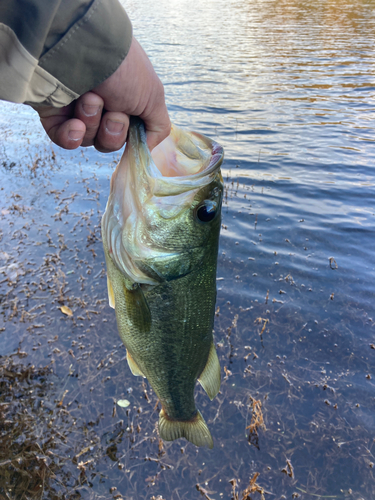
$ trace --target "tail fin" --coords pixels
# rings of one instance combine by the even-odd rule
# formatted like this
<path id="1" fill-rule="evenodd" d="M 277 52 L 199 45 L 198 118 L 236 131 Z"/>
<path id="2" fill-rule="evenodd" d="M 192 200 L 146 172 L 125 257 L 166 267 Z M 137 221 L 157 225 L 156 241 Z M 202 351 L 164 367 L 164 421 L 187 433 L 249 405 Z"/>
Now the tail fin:
<path id="1" fill-rule="evenodd" d="M 162 409 L 159 415 L 159 433 L 161 438 L 166 441 L 171 441 L 183 437 L 192 443 L 197 446 L 206 446 L 211 449 L 213 448 L 213 439 L 205 421 L 198 409 L 197 414 L 189 421 L 178 421 L 170 419 L 168 417 L 164 410 Z"/>

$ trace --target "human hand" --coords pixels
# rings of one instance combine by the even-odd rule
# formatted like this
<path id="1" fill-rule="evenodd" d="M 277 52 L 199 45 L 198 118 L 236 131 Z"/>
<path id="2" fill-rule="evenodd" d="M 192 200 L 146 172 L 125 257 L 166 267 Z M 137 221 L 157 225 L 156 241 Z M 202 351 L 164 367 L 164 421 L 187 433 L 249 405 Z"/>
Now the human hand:
<path id="1" fill-rule="evenodd" d="M 170 121 L 165 102 L 163 86 L 146 54 L 134 37 L 128 54 L 117 70 L 110 77 L 97 87 L 81 96 L 69 105 L 62 108 L 45 107 L 41 108 L 35 108 L 39 114 L 43 127 L 52 141 L 64 149 L 75 149 L 81 146 L 89 146 L 94 145 L 96 149 L 102 152 L 111 152 L 120 149 L 126 141 L 129 124 L 129 115 L 138 116 L 144 120 L 146 128 L 148 145 L 151 150 L 170 134 Z"/>

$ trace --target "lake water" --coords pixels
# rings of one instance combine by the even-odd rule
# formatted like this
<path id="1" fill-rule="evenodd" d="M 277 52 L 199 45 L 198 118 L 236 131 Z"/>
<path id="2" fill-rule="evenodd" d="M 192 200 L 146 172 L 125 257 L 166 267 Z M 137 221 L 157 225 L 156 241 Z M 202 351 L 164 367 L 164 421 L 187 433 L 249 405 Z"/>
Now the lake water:
<path id="1" fill-rule="evenodd" d="M 226 149 L 223 170 L 225 197 L 218 266 L 218 290 L 215 336 L 223 377 L 221 392 L 212 403 L 198 386 L 197 403 L 211 430 L 215 445 L 214 450 L 198 449 L 183 440 L 162 444 L 157 436 L 158 402 L 148 384 L 130 374 L 118 334 L 113 310 L 108 307 L 100 224 L 109 189 L 109 179 L 120 154 L 104 155 L 91 148 L 70 153 L 49 145 L 34 114 L 29 108 L 1 102 L 0 108 L 0 498 L 166 500 L 217 499 L 338 499 L 371 500 L 375 497 L 375 358 L 374 265 L 375 18 L 373 1 L 205 0 L 193 5 L 189 1 L 129 2 L 124 2 L 136 36 L 149 55 L 164 84 L 172 122 L 215 138 Z M 261 409 L 265 426 L 254 425 L 255 409 Z M 131 405 L 125 409 L 116 405 L 119 399 L 127 399 Z M 71 318 L 60 311 L 64 304 L 74 312 Z M 244 494 L 252 478 L 252 493 Z"/>

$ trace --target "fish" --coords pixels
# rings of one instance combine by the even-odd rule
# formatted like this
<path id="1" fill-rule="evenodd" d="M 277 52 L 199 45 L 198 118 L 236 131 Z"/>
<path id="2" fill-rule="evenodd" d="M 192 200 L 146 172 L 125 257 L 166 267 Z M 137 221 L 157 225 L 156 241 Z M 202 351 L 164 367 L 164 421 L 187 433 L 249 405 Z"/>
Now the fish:
<path id="1" fill-rule="evenodd" d="M 160 437 L 167 442 L 183 437 L 197 446 L 213 447 L 213 438 L 201 413 L 195 406 L 194 392 L 197 379 L 212 401 L 220 390 L 221 370 L 213 338 L 213 333 L 216 293 L 216 275 L 223 192 L 223 181 L 220 168 L 225 154 L 221 145 L 198 133 L 186 131 L 173 125 L 169 136 L 150 152 L 147 144 L 144 123 L 138 118 L 131 117 L 128 138 L 124 153 L 111 178 L 109 196 L 101 227 L 106 264 L 109 305 L 115 309 L 118 331 L 127 351 L 127 361 L 133 375 L 146 377 L 161 404 L 158 427 Z"/>

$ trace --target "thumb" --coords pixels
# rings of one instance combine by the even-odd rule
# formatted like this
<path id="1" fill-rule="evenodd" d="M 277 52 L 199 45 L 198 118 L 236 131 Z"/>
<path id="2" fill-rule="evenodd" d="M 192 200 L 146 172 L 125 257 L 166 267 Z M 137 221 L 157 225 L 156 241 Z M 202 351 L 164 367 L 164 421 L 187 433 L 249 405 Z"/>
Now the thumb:
<path id="1" fill-rule="evenodd" d="M 150 152 L 151 151 L 166 138 L 169 136 L 171 128 L 170 124 L 167 128 L 162 131 L 147 131 L 147 129 L 146 128 L 147 140 L 147 144 L 149 148 Z"/>

